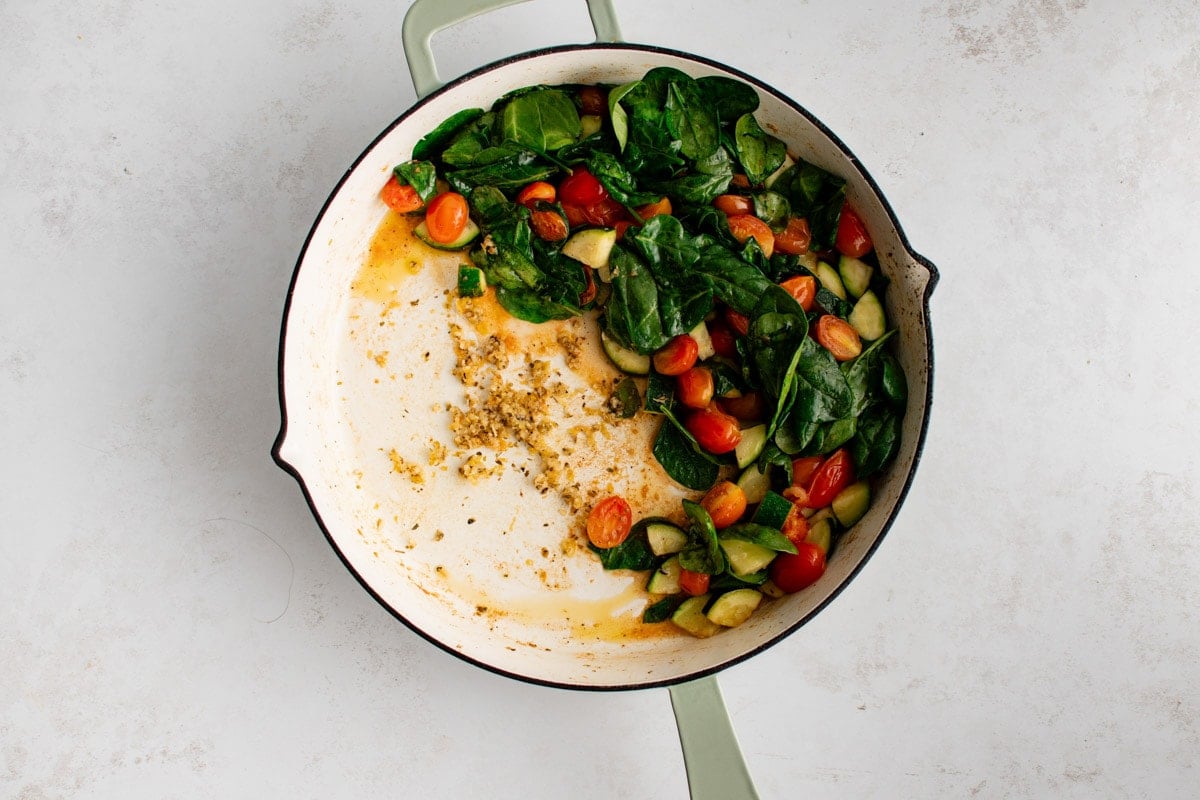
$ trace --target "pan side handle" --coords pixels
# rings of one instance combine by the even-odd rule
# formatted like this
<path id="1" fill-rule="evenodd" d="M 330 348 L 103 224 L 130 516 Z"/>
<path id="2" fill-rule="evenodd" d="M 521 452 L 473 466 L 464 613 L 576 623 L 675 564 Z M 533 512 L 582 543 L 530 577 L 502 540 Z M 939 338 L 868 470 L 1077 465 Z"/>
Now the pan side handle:
<path id="1" fill-rule="evenodd" d="M 433 34 L 481 14 L 519 3 L 526 0 L 416 0 L 406 13 L 402 29 L 403 45 L 417 97 L 423 98 L 441 87 L 444 83 L 438 75 L 431 46 Z M 598 42 L 621 42 L 621 34 L 611 0 L 587 0 L 589 13 Z"/>
<path id="2" fill-rule="evenodd" d="M 671 686 L 670 694 L 683 752 L 691 800 L 759 800 L 734 732 L 715 677 L 709 677 Z"/>

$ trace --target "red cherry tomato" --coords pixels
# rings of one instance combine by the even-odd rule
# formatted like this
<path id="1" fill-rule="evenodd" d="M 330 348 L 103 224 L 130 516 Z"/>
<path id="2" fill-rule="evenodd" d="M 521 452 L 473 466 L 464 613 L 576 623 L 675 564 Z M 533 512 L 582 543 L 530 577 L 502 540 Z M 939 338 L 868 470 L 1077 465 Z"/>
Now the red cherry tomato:
<path id="1" fill-rule="evenodd" d="M 854 481 L 854 471 L 852 458 L 845 447 L 837 450 L 824 460 L 813 474 L 807 488 L 809 497 L 806 505 L 811 508 L 822 508 L 830 504 L 840 491 Z"/>
<path id="2" fill-rule="evenodd" d="M 718 400 L 719 404 L 724 411 L 740 420 L 751 421 L 763 419 L 765 412 L 765 405 L 761 395 L 757 392 L 749 391 L 738 397 L 723 397 Z"/>
<path id="3" fill-rule="evenodd" d="M 716 318 L 707 323 L 707 327 L 713 347 L 716 353 L 722 357 L 732 359 L 737 357 L 736 339 L 728 324 L 720 318 Z"/>
<path id="4" fill-rule="evenodd" d="M 537 201 L 541 201 L 553 204 L 556 199 L 556 191 L 553 185 L 544 181 L 535 181 L 522 188 L 515 198 L 516 203 L 533 209 Z"/>
<path id="5" fill-rule="evenodd" d="M 698 344 L 689 334 L 682 334 L 675 337 L 666 345 L 653 355 L 652 360 L 656 371 L 662 375 L 675 376 L 681 375 L 693 367 L 698 359 Z"/>
<path id="6" fill-rule="evenodd" d="M 808 456 L 795 459 L 792 462 L 792 486 L 801 487 L 807 487 L 813 475 L 821 464 L 824 459 L 820 456 Z"/>
<path id="7" fill-rule="evenodd" d="M 748 334 L 749 320 L 747 316 L 735 311 L 731 308 L 727 308 L 724 315 L 727 322 L 730 325 L 731 329 L 741 336 L 745 336 Z"/>
<path id="8" fill-rule="evenodd" d="M 713 454 L 721 454 L 733 451 L 741 439 L 741 432 L 736 418 L 722 411 L 715 405 L 711 405 L 707 408 L 693 412 L 684 419 L 684 426 L 692 435 L 703 449 Z"/>
<path id="9" fill-rule="evenodd" d="M 863 348 L 861 338 L 857 331 L 846 321 L 836 316 L 827 314 L 820 317 L 815 326 L 815 335 L 817 342 L 830 352 L 837 361 L 845 361 L 855 358 L 861 353 Z"/>
<path id="10" fill-rule="evenodd" d="M 686 569 L 682 569 L 680 575 L 680 585 L 683 592 L 691 596 L 698 596 L 707 592 L 709 587 L 710 577 L 708 574 L 696 572 Z"/>
<path id="11" fill-rule="evenodd" d="M 701 500 L 701 505 L 709 514 L 716 528 L 721 529 L 731 526 L 739 520 L 745 512 L 747 507 L 747 500 L 744 490 L 736 484 L 730 481 L 721 481 L 711 487 Z"/>
<path id="12" fill-rule="evenodd" d="M 468 204 L 464 196 L 455 192 L 446 192 L 437 196 L 428 204 L 425 217 L 428 234 L 434 241 L 445 244 L 453 242 L 461 236 L 466 226 L 469 216 Z"/>
<path id="13" fill-rule="evenodd" d="M 598 548 L 607 549 L 621 544 L 629 535 L 632 525 L 632 511 L 628 503 L 620 496 L 610 496 L 599 502 L 590 512 L 586 522 L 586 530 L 589 541 Z"/>
<path id="14" fill-rule="evenodd" d="M 791 217 L 783 231 L 775 234 L 775 248 L 780 252 L 788 254 L 801 255 L 807 252 L 811 243 L 811 232 L 806 219 L 797 217 Z"/>
<path id="15" fill-rule="evenodd" d="M 618 222 L 630 219 L 628 212 L 620 203 L 610 198 L 583 207 L 584 215 L 586 219 L 590 224 L 603 227 L 615 227 Z"/>
<path id="16" fill-rule="evenodd" d="M 732 194 L 724 194 L 716 197 L 713 201 L 713 206 L 724 213 L 729 216 L 752 214 L 754 209 L 753 200 L 748 196 Z"/>
<path id="17" fill-rule="evenodd" d="M 572 174 L 563 179 L 558 188 L 558 194 L 564 204 L 576 205 L 582 207 L 598 204 L 605 200 L 610 199 L 608 193 L 598 179 L 593 176 L 585 167 L 575 167 Z"/>
<path id="18" fill-rule="evenodd" d="M 380 197 L 387 206 L 398 213 L 407 214 L 418 210 L 422 207 L 423 203 L 416 189 L 410 185 L 400 183 L 394 175 L 381 190 Z"/>
<path id="19" fill-rule="evenodd" d="M 797 544 L 797 554 L 780 553 L 772 561 L 769 568 L 770 578 L 778 588 L 787 593 L 797 592 L 815 583 L 824 573 L 826 566 L 825 552 L 818 546 L 805 540 Z"/>
<path id="20" fill-rule="evenodd" d="M 677 376 L 676 381 L 676 394 L 680 402 L 684 405 L 691 408 L 700 409 L 707 407 L 712 400 L 714 392 L 714 379 L 711 371 L 703 367 L 693 367 Z"/>
<path id="21" fill-rule="evenodd" d="M 835 239 L 836 249 L 842 254 L 859 259 L 873 249 L 873 244 L 864 224 L 858 214 L 847 202 L 843 207 L 839 221 Z"/>
<path id="22" fill-rule="evenodd" d="M 566 203 L 561 203 L 562 207 L 569 223 L 570 227 L 574 228 L 589 224 L 587 215 L 582 207 Z"/>
<path id="23" fill-rule="evenodd" d="M 792 296 L 805 312 L 811 311 L 814 305 L 817 291 L 817 282 L 813 276 L 804 275 L 790 277 L 781 282 L 780 286 Z"/>
<path id="24" fill-rule="evenodd" d="M 743 244 L 752 237 L 757 241 L 765 256 L 769 258 L 772 254 L 774 249 L 774 235 L 769 226 L 757 217 L 750 214 L 742 214 L 727 217 L 727 220 L 731 234 L 736 241 Z"/>

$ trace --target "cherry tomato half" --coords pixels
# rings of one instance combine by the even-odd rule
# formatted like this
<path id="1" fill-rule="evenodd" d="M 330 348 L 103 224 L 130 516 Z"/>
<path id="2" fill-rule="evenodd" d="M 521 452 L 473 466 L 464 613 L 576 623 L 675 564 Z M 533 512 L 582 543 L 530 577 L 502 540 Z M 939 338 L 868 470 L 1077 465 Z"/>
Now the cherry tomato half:
<path id="1" fill-rule="evenodd" d="M 533 209 L 537 201 L 541 201 L 553 204 L 556 199 L 556 191 L 553 185 L 544 181 L 535 181 L 522 188 L 515 197 L 516 203 Z"/>
<path id="2" fill-rule="evenodd" d="M 623 542 L 629 535 L 632 525 L 632 511 L 627 501 L 618 496 L 609 496 L 593 507 L 586 521 L 586 530 L 589 541 L 598 548 L 605 549 L 615 547 Z"/>
<path id="3" fill-rule="evenodd" d="M 590 224 L 603 227 L 615 227 L 618 222 L 625 220 L 631 220 L 627 210 L 617 200 L 607 197 L 603 200 L 583 207 L 584 215 L 586 219 Z"/>
<path id="4" fill-rule="evenodd" d="M 813 475 L 821 464 L 823 459 L 820 455 L 802 457 L 792 460 L 792 486 L 801 487 L 807 487 Z"/>
<path id="5" fill-rule="evenodd" d="M 729 216 L 752 214 L 754 209 L 753 200 L 748 196 L 733 194 L 724 194 L 716 197 L 712 202 L 713 206 L 724 213 Z"/>
<path id="6" fill-rule="evenodd" d="M 757 241 L 765 256 L 769 258 L 774 250 L 774 234 L 766 223 L 751 214 L 730 215 L 727 220 L 731 234 L 736 241 L 743 244 L 752 237 Z"/>
<path id="7" fill-rule="evenodd" d="M 783 231 L 775 234 L 775 246 L 778 251 L 787 254 L 801 255 L 808 252 L 811 242 L 811 232 L 807 220 L 799 217 L 791 217 Z"/>
<path id="8" fill-rule="evenodd" d="M 716 483 L 703 497 L 700 504 L 709 514 L 716 529 L 723 529 L 736 523 L 746 511 L 747 505 L 747 499 L 744 490 L 736 484 L 727 480 Z"/>
<path id="9" fill-rule="evenodd" d="M 801 507 L 797 504 L 790 509 L 781 528 L 783 535 L 797 547 L 806 540 L 810 528 L 808 520 L 802 513 Z"/>
<path id="10" fill-rule="evenodd" d="M 592 205 L 598 204 L 611 198 L 598 179 L 589 172 L 585 167 L 575 167 L 572 174 L 563 179 L 558 188 L 558 194 L 564 204 L 576 205 L 585 208 Z"/>
<path id="11" fill-rule="evenodd" d="M 852 458 L 846 448 L 840 448 L 825 459 L 812 475 L 807 488 L 809 496 L 807 506 L 811 508 L 822 508 L 830 504 L 837 495 L 847 486 L 854 481 L 854 471 Z"/>
<path id="12" fill-rule="evenodd" d="M 680 585 L 683 592 L 691 596 L 698 596 L 707 592 L 709 587 L 710 577 L 708 574 L 696 572 L 686 569 L 682 569 L 680 575 Z"/>
<path id="13" fill-rule="evenodd" d="M 780 286 L 792 296 L 805 312 L 811 311 L 815 303 L 817 288 L 817 280 L 811 275 L 797 275 L 780 282 Z"/>
<path id="14" fill-rule="evenodd" d="M 710 453 L 717 455 L 733 451 L 741 440 L 741 433 L 737 419 L 721 410 L 715 405 L 710 405 L 708 408 L 694 411 L 685 418 L 684 426 L 692 435 L 703 449 Z"/>
<path id="15" fill-rule="evenodd" d="M 747 336 L 749 327 L 749 318 L 746 316 L 730 308 L 726 308 L 724 316 L 726 321 L 729 325 L 731 329 L 741 336 Z"/>
<path id="16" fill-rule="evenodd" d="M 714 392 L 714 379 L 711 371 L 705 367 L 694 366 L 676 377 L 676 396 L 682 404 L 690 408 L 701 409 L 707 407 L 712 400 Z"/>
<path id="17" fill-rule="evenodd" d="M 715 318 L 706 324 L 714 350 L 719 355 L 725 358 L 733 359 L 737 357 L 736 341 L 733 333 L 727 322 L 720 318 Z"/>
<path id="18" fill-rule="evenodd" d="M 464 196 L 455 192 L 446 192 L 433 198 L 426 210 L 425 220 L 429 236 L 436 242 L 447 244 L 453 242 L 461 236 L 469 218 L 468 204 Z"/>
<path id="19" fill-rule="evenodd" d="M 763 419 L 765 412 L 765 405 L 762 397 L 758 392 L 748 391 L 737 397 L 723 397 L 719 399 L 719 404 L 724 411 L 740 420 L 749 421 L 755 421 Z"/>
<path id="20" fill-rule="evenodd" d="M 797 554 L 781 553 L 770 563 L 769 575 L 777 587 L 787 593 L 797 592 L 815 583 L 824 573 L 826 566 L 825 553 L 818 545 L 802 540 L 797 546 Z"/>
<path id="21" fill-rule="evenodd" d="M 670 215 L 673 211 L 671 202 L 669 198 L 664 196 L 659 200 L 636 208 L 637 214 L 644 221 L 658 215 Z"/>
<path id="22" fill-rule="evenodd" d="M 561 203 L 562 207 L 569 223 L 570 227 L 574 228 L 589 224 L 588 217 L 583 207 L 567 203 Z"/>
<path id="23" fill-rule="evenodd" d="M 652 360 L 656 371 L 662 375 L 675 376 L 681 375 L 691 369 L 696 363 L 698 356 L 698 343 L 689 334 L 682 334 L 673 338 L 670 342 L 654 354 Z"/>
<path id="24" fill-rule="evenodd" d="M 836 249 L 842 254 L 859 259 L 873 249 L 873 244 L 864 224 L 855 210 L 847 203 L 843 207 L 839 221 L 835 239 Z"/>
<path id="25" fill-rule="evenodd" d="M 380 197 L 387 206 L 398 213 L 405 214 L 419 210 L 424 205 L 416 189 L 408 184 L 401 184 L 395 175 L 381 188 Z"/>
<path id="26" fill-rule="evenodd" d="M 817 342 L 830 352 L 837 361 L 846 361 L 857 357 L 862 351 L 862 343 L 860 335 L 848 322 L 836 316 L 827 314 L 820 317 L 815 326 L 815 335 Z"/>

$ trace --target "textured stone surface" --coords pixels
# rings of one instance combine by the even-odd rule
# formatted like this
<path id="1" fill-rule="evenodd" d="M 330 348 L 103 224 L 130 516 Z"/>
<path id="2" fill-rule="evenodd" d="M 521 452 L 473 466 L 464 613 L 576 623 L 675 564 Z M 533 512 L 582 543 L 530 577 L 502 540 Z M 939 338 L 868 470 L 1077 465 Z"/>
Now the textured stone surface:
<path id="1" fill-rule="evenodd" d="M 267 456 L 278 423 L 275 364 L 280 311 L 294 260 L 325 195 L 364 146 L 414 100 L 398 38 L 406 3 L 211 3 L 179 8 L 121 1 L 9 3 L 0 35 L 0 407 L 0 796 L 17 798 L 96 797 L 685 797 L 686 785 L 666 691 L 597 695 L 536 688 L 494 676 L 448 657 L 397 623 L 361 590 L 324 542 L 294 483 Z M 1196 546 L 1200 394 L 1191 341 L 1197 321 L 1200 238 L 1200 4 L 1175 0 L 1136 9 L 1111 0 L 867 4 L 831 2 L 617 3 L 626 39 L 699 53 L 750 72 L 804 103 L 858 154 L 890 199 L 914 247 L 942 268 L 932 307 L 937 359 L 934 415 L 925 456 L 903 514 L 876 556 L 841 597 L 796 636 L 722 675 L 721 684 L 762 797 L 1193 797 L 1200 769 L 1200 547 Z M 517 51 L 588 37 L 585 4 L 539 0 L 470 22 L 434 39 L 446 76 Z"/>

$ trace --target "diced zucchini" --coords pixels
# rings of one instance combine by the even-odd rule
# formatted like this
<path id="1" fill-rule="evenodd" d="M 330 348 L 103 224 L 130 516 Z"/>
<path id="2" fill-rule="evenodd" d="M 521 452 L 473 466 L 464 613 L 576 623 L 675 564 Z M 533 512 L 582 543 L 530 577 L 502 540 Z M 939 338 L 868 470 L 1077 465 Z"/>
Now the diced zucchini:
<path id="1" fill-rule="evenodd" d="M 828 554 L 832 543 L 833 526 L 830 517 L 824 517 L 811 524 L 804 541 L 814 544 L 821 549 L 824 553 Z"/>
<path id="2" fill-rule="evenodd" d="M 868 289 L 855 304 L 848 317 L 848 321 L 864 340 L 874 340 L 884 335 L 886 331 L 886 319 L 882 305 L 875 293 Z"/>
<path id="3" fill-rule="evenodd" d="M 466 247 L 477 237 L 480 232 L 478 225 L 472 220 L 468 219 L 465 227 L 461 235 L 453 241 L 448 243 L 442 243 L 435 240 L 429 234 L 426 222 L 422 221 L 413 231 L 414 235 L 424 243 L 435 248 L 445 250 L 460 250 Z"/>
<path id="4" fill-rule="evenodd" d="M 756 523 L 781 530 L 783 524 L 793 507 L 793 503 L 774 491 L 768 491 L 761 502 L 752 520 Z"/>
<path id="5" fill-rule="evenodd" d="M 716 353 L 709 333 L 705 322 L 702 320 L 688 333 L 696 342 L 698 346 L 698 353 L 697 357 L 698 361 L 703 361 L 713 357 Z"/>
<path id="6" fill-rule="evenodd" d="M 585 139 L 599 131 L 602 125 L 602 120 L 600 116 L 596 115 L 587 114 L 580 116 L 581 131 L 580 140 Z"/>
<path id="7" fill-rule="evenodd" d="M 696 637 L 701 638 L 708 638 L 722 630 L 722 626 L 709 620 L 703 611 L 711 596 L 707 594 L 686 599 L 674 613 L 671 618 L 672 623 Z"/>
<path id="8" fill-rule="evenodd" d="M 463 297 L 478 297 L 483 295 L 487 286 L 486 278 L 482 270 L 476 267 L 467 265 L 460 265 L 458 277 L 458 294 Z"/>
<path id="9" fill-rule="evenodd" d="M 575 233 L 566 241 L 561 250 L 562 254 L 596 269 L 602 282 L 611 282 L 611 273 L 609 267 L 609 258 L 617 237 L 616 230 L 603 228 L 590 228 Z"/>
<path id="10" fill-rule="evenodd" d="M 848 527 L 854 524 L 864 516 L 870 504 L 870 488 L 868 482 L 860 481 L 845 487 L 833 500 L 831 506 L 834 515 L 842 525 Z"/>
<path id="11" fill-rule="evenodd" d="M 645 375 L 649 373 L 651 362 L 650 356 L 638 353 L 623 346 L 602 330 L 600 335 L 602 348 L 612 363 L 624 373 L 636 375 Z"/>
<path id="12" fill-rule="evenodd" d="M 681 591 L 680 576 L 682 569 L 678 557 L 672 557 L 661 564 L 657 570 L 653 571 L 647 585 L 647 591 L 652 594 L 664 595 L 675 594 Z"/>
<path id="13" fill-rule="evenodd" d="M 737 481 L 737 485 L 742 489 L 746 496 L 748 504 L 756 504 L 761 502 L 770 488 L 770 479 L 768 474 L 761 472 L 755 464 L 751 464 L 742 472 Z"/>
<path id="14" fill-rule="evenodd" d="M 846 290 L 837 272 L 832 266 L 822 261 L 817 263 L 813 272 L 824 287 L 842 300 L 847 300 L 847 295 Z"/>
<path id="15" fill-rule="evenodd" d="M 862 296 L 868 289 L 874 268 L 862 260 L 841 254 L 838 266 L 840 277 L 845 288 L 850 295 L 856 298 Z"/>
<path id="16" fill-rule="evenodd" d="M 646 526 L 646 533 L 649 545 L 653 553 L 658 556 L 678 553 L 686 547 L 688 540 L 687 534 L 677 526 L 662 522 L 656 522 Z"/>
<path id="17" fill-rule="evenodd" d="M 795 165 L 795 161 L 789 155 L 785 154 L 784 160 L 780 167 L 773 172 L 765 179 L 764 184 L 767 189 L 771 189 L 782 174 Z"/>
<path id="18" fill-rule="evenodd" d="M 755 589 L 750 588 L 734 589 L 721 595 L 713 603 L 706 615 L 709 620 L 725 627 L 735 627 L 746 621 L 758 607 L 762 599 L 762 594 Z"/>
<path id="19" fill-rule="evenodd" d="M 765 596 L 776 599 L 784 597 L 786 593 L 775 584 L 772 580 L 769 579 L 759 586 L 759 591 Z"/>
<path id="20" fill-rule="evenodd" d="M 767 439 L 767 427 L 764 423 L 741 430 L 741 437 L 735 448 L 735 454 L 738 467 L 744 469 L 756 460 L 763 450 Z"/>
<path id="21" fill-rule="evenodd" d="M 762 570 L 774 559 L 776 552 L 770 549 L 746 540 L 729 538 L 721 540 L 720 544 L 728 560 L 731 572 L 736 576 L 740 577 Z"/>

